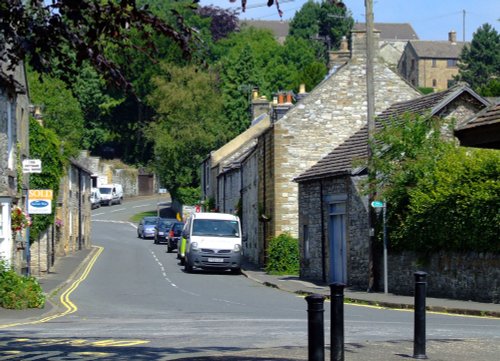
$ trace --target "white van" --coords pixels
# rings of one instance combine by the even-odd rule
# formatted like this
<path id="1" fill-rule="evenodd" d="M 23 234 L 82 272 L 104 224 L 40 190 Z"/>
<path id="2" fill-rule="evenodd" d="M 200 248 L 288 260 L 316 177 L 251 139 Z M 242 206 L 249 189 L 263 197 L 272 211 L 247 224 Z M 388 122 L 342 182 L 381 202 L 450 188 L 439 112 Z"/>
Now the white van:
<path id="1" fill-rule="evenodd" d="M 101 196 L 100 192 L 98 188 L 92 188 L 91 191 L 90 201 L 91 205 L 91 209 L 99 208 L 101 205 Z"/>
<path id="2" fill-rule="evenodd" d="M 242 238 L 240 221 L 238 217 L 232 214 L 214 213 L 193 213 L 186 222 L 182 234 L 182 242 L 186 242 L 181 252 L 185 254 L 183 261 L 186 272 L 191 273 L 194 267 L 205 269 L 229 269 L 234 273 L 238 274 L 241 268 L 242 248 Z"/>
<path id="3" fill-rule="evenodd" d="M 101 204 L 105 204 L 109 206 L 113 204 L 121 204 L 123 197 L 123 187 L 119 184 L 107 184 L 99 186 L 99 190 L 101 194 Z"/>

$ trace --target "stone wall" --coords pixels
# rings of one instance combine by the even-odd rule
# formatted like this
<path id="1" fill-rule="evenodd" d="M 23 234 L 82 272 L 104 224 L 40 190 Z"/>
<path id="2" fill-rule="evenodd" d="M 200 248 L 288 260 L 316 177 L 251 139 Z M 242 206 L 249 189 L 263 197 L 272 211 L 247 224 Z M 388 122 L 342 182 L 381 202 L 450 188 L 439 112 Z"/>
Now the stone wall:
<path id="1" fill-rule="evenodd" d="M 424 271 L 428 273 L 427 282 L 427 296 L 432 297 L 457 299 L 493 303 L 500 303 L 500 258 L 498 254 L 484 253 L 459 253 L 441 252 L 425 258 L 419 258 L 414 252 L 406 252 L 395 254 L 388 253 L 388 288 L 390 293 L 406 295 L 412 295 L 414 291 L 414 271 Z"/>
<path id="2" fill-rule="evenodd" d="M 241 175 L 240 168 L 229 171 L 220 176 L 218 182 L 220 189 L 218 195 L 223 198 L 218 200 L 218 204 L 220 205 L 219 211 L 225 213 L 236 214 L 236 209 L 240 201 Z"/>
<path id="3" fill-rule="evenodd" d="M 299 218 L 300 222 L 299 241 L 300 258 L 301 262 L 300 269 L 301 277 L 320 281 L 331 282 L 329 278 L 331 260 L 329 234 L 329 206 L 334 200 L 344 197 L 347 206 L 345 215 L 346 235 L 346 255 L 347 283 L 350 287 L 366 289 L 368 285 L 368 233 L 366 200 L 359 197 L 354 182 L 348 177 L 339 177 L 299 184 L 299 207 L 300 211 Z"/>
<path id="4" fill-rule="evenodd" d="M 241 196 L 242 200 L 242 215 L 241 219 L 243 236 L 244 240 L 243 245 L 243 254 L 249 261 L 255 264 L 259 263 L 259 236 L 258 205 L 258 185 L 259 181 L 258 174 L 258 152 L 254 151 L 243 163 L 241 176 L 242 180 Z"/>

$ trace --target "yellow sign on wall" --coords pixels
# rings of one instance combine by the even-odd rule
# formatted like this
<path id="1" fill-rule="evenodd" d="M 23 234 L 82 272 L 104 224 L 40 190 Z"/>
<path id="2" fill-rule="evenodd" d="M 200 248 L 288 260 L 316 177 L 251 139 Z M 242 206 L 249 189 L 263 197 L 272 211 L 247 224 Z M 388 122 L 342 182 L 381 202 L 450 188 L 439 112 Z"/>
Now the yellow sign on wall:
<path id="1" fill-rule="evenodd" d="M 30 189 L 28 193 L 28 214 L 52 214 L 52 205 L 53 191 L 50 189 Z"/>

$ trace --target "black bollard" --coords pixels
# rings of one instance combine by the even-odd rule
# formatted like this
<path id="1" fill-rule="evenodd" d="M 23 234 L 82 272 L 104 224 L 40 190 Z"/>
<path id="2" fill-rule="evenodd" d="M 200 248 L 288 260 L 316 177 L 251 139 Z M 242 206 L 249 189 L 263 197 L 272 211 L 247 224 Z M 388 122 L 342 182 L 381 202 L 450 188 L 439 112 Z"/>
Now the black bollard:
<path id="1" fill-rule="evenodd" d="M 308 361 L 324 361 L 324 308 L 323 306 L 325 298 L 324 296 L 317 294 L 312 294 L 305 298 L 308 304 Z"/>
<path id="2" fill-rule="evenodd" d="M 427 273 L 422 271 L 418 271 L 414 273 L 415 279 L 415 293 L 414 316 L 414 351 L 413 358 L 420 359 L 427 359 L 426 352 L 426 290 L 427 284 L 426 279 Z"/>
<path id="3" fill-rule="evenodd" d="M 344 292 L 345 284 L 341 283 L 330 283 L 331 295 L 331 361 L 344 361 Z"/>

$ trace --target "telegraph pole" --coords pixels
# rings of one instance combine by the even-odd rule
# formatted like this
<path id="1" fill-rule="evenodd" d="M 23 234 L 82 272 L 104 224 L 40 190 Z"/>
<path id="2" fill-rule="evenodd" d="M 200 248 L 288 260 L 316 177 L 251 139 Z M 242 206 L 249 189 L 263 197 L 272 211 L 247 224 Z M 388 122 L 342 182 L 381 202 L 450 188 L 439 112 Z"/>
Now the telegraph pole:
<path id="1" fill-rule="evenodd" d="M 367 98 L 367 115 L 368 137 L 368 175 L 370 191 L 368 204 L 371 204 L 375 197 L 373 188 L 375 179 L 375 170 L 373 164 L 373 156 L 372 143 L 375 126 L 374 113 L 375 115 L 374 68 L 374 44 L 373 33 L 374 27 L 373 0 L 365 0 L 366 15 L 366 76 Z M 368 206 L 369 242 L 369 283 L 368 290 L 373 291 L 375 287 L 375 251 L 374 247 L 375 243 L 375 216 L 372 207 Z"/>

